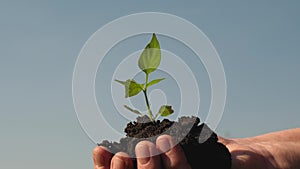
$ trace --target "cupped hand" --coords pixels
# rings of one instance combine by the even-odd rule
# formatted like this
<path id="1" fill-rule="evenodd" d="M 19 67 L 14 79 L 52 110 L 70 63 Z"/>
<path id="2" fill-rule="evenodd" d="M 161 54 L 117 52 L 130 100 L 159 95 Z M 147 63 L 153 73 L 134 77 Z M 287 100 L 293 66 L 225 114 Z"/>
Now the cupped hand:
<path id="1" fill-rule="evenodd" d="M 173 140 L 171 136 L 165 135 L 161 135 L 163 136 L 158 137 L 156 141 L 156 145 L 148 141 L 141 141 L 136 145 L 135 150 L 137 157 L 137 163 L 138 169 L 158 169 L 162 168 L 169 169 L 189 169 L 191 168 L 180 145 L 175 145 Z M 116 169 L 133 169 L 133 164 L 130 158 L 127 153 L 121 152 L 117 153 L 113 156 L 106 147 L 98 146 L 93 150 L 94 169 L 111 169 L 109 168 Z"/>
<path id="2" fill-rule="evenodd" d="M 289 147 L 290 143 L 286 141 L 284 142 L 279 142 L 269 138 L 265 139 L 264 137 L 237 138 L 231 139 L 226 139 L 222 137 L 219 137 L 219 141 L 226 146 L 229 150 L 231 154 L 232 160 L 232 165 L 231 169 L 295 169 L 294 165 L 291 159 L 293 159 L 292 152 L 287 150 L 287 148 L 283 148 L 282 145 Z"/>
<path id="3" fill-rule="evenodd" d="M 232 165 L 231 169 L 300 169 L 300 128 L 295 129 L 284 130 L 254 137 L 227 139 L 219 136 L 219 142 L 225 145 L 230 151 L 232 159 Z M 158 169 L 162 168 L 171 169 L 189 169 L 191 168 L 180 145 L 174 145 L 174 141 L 171 136 L 163 135 L 156 140 L 156 145 L 150 142 L 144 141 L 138 143 L 135 149 L 137 156 L 137 163 L 138 169 Z M 112 168 L 125 169 L 132 169 L 133 165 L 132 161 L 126 153 L 120 152 L 113 156 L 105 147 L 98 146 L 93 150 L 94 168 L 97 169 L 107 169 Z"/>

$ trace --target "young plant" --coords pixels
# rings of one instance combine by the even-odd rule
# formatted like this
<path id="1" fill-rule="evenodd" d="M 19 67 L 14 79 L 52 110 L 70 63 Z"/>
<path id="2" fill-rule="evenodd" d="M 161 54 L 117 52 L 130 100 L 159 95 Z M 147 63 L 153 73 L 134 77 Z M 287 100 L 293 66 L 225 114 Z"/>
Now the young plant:
<path id="1" fill-rule="evenodd" d="M 161 54 L 160 45 L 155 34 L 153 33 L 151 41 L 149 42 L 143 51 L 138 61 L 138 65 L 141 70 L 145 73 L 145 83 L 141 84 L 137 83 L 134 79 L 129 79 L 125 81 L 115 80 L 117 82 L 125 86 L 125 98 L 131 97 L 143 92 L 148 112 L 148 116 L 151 121 L 155 122 L 158 117 L 161 116 L 167 116 L 173 113 L 172 107 L 168 105 L 162 105 L 157 113 L 154 115 L 151 109 L 150 104 L 147 93 L 147 89 L 151 86 L 158 83 L 166 78 L 163 78 L 155 79 L 149 82 L 149 75 L 157 69 L 160 64 L 161 60 Z M 143 115 L 137 110 L 133 109 L 126 105 L 124 105 L 125 108 L 134 113 L 138 115 Z"/>

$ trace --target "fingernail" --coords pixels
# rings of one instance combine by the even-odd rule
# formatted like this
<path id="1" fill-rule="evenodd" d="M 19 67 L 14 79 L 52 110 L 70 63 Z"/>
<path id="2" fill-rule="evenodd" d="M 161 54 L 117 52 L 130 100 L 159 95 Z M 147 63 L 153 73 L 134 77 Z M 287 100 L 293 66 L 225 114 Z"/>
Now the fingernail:
<path id="1" fill-rule="evenodd" d="M 162 152 L 166 152 L 170 150 L 171 146 L 172 145 L 171 140 L 165 138 L 161 138 L 160 140 L 159 138 L 159 148 Z"/>
<path id="2" fill-rule="evenodd" d="M 136 148 L 136 155 L 138 159 L 138 160 L 141 164 L 145 164 L 149 162 L 150 158 L 150 152 L 148 146 L 141 144 L 139 145 L 137 145 Z"/>
<path id="3" fill-rule="evenodd" d="M 125 169 L 125 163 L 122 159 L 118 158 L 114 159 L 112 167 L 112 169 Z"/>

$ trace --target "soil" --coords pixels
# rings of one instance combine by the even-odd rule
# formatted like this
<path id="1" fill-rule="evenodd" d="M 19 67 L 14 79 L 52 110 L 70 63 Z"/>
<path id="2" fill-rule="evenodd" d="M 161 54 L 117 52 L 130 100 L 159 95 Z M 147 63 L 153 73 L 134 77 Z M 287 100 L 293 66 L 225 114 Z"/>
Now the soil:
<path id="1" fill-rule="evenodd" d="M 192 116 L 191 117 L 185 116 L 179 118 L 178 121 L 172 121 L 165 119 L 161 121 L 151 122 L 147 116 L 137 117 L 136 121 L 128 123 L 125 129 L 126 137 L 120 139 L 120 142 L 111 142 L 107 140 L 101 141 L 103 142 L 97 145 L 101 146 L 105 146 L 114 154 L 118 152 L 124 152 L 128 153 L 131 157 L 135 157 L 135 146 L 141 139 L 150 141 L 154 143 L 157 137 L 162 134 L 170 134 L 174 138 L 176 143 L 179 143 L 182 147 L 189 163 L 193 169 L 205 168 L 216 169 L 231 169 L 231 155 L 227 148 L 222 144 L 218 140 L 217 134 L 215 133 L 204 123 L 200 124 L 200 118 Z M 133 161 L 136 169 L 136 158 L 132 158 Z"/>

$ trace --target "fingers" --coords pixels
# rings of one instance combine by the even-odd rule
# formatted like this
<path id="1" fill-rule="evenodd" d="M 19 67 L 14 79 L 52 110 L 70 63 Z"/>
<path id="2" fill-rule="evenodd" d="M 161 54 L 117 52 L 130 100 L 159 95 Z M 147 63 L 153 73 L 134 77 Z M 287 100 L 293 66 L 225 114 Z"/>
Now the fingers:
<path id="1" fill-rule="evenodd" d="M 180 145 L 175 145 L 174 141 L 172 137 L 168 135 L 163 135 L 159 137 L 158 137 L 156 141 L 157 149 L 162 153 L 161 156 L 163 164 L 166 169 L 191 169 L 190 165 L 189 165 L 184 153 L 184 152 Z"/>
<path id="2" fill-rule="evenodd" d="M 94 169 L 109 169 L 110 167 L 110 163 L 112 156 L 112 155 L 108 150 L 107 148 L 101 146 L 97 146 L 93 151 L 93 157 L 94 165 Z"/>
<path id="3" fill-rule="evenodd" d="M 112 159 L 111 162 L 111 169 L 133 169 L 133 164 L 132 160 L 129 155 L 123 152 L 118 152 L 120 153 L 115 154 Z"/>
<path id="4" fill-rule="evenodd" d="M 156 146 L 152 143 L 148 141 L 142 141 L 137 144 L 135 148 L 137 159 L 137 165 L 139 169 L 158 169 L 162 168 L 162 163 L 165 169 L 170 169 L 192 169 L 191 168 L 180 145 L 175 145 L 174 141 L 171 136 L 164 135 L 157 138 L 156 142 Z M 113 169 L 133 169 L 133 163 L 131 159 L 128 154 L 120 152 L 113 156 L 106 148 L 101 146 L 97 146 L 93 151 L 94 169 L 109 169 L 110 167 Z"/>
<path id="5" fill-rule="evenodd" d="M 161 167 L 160 157 L 158 154 L 158 152 L 155 145 L 152 143 L 148 141 L 141 141 L 136 145 L 135 150 L 137 158 L 137 163 L 138 169 L 160 169 Z"/>

